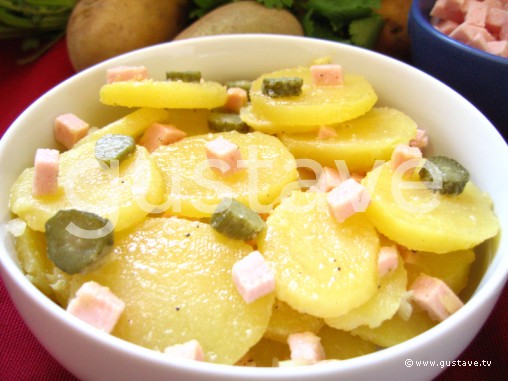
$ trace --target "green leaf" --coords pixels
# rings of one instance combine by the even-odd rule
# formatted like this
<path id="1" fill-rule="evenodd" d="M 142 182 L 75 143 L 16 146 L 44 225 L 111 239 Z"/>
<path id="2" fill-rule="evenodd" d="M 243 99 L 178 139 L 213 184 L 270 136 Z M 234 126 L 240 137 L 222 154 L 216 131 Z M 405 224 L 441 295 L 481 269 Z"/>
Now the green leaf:
<path id="1" fill-rule="evenodd" d="M 309 0 L 306 4 L 307 9 L 313 9 L 320 14 L 331 20 L 338 21 L 351 20 L 368 16 L 371 14 L 373 9 L 379 8 L 381 4 L 381 0 Z"/>
<path id="2" fill-rule="evenodd" d="M 364 18 L 355 20 L 350 23 L 349 28 L 349 32 L 351 36 L 351 40 L 353 44 L 362 47 L 370 49 L 374 48 L 375 45 L 380 32 L 384 24 L 384 19 L 378 14 L 372 14 L 371 16 Z"/>
<path id="3" fill-rule="evenodd" d="M 275 8 L 279 9 L 286 8 L 291 8 L 293 5 L 293 0 L 257 0 L 258 3 L 260 3 L 268 8 Z"/>

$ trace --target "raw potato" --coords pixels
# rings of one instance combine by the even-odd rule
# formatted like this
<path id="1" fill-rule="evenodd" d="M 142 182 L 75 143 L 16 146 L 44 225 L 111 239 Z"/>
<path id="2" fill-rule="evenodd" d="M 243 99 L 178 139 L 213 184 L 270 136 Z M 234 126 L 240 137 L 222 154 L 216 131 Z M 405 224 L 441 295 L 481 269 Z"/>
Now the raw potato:
<path id="1" fill-rule="evenodd" d="M 75 70 L 80 71 L 90 66 L 120 54 L 144 47 L 170 40 L 184 27 L 186 18 L 189 0 L 140 0 L 136 1 L 122 0 L 81 0 L 75 7 L 69 19 L 67 27 L 67 44 L 70 60 Z"/>
<path id="2" fill-rule="evenodd" d="M 92 280 L 110 288 L 112 292 L 125 302 L 126 308 L 112 334 L 125 340 L 152 349 L 162 351 L 167 346 L 195 339 L 203 346 L 206 361 L 225 364 L 234 364 L 255 344 L 260 340 L 268 324 L 275 295 L 271 293 L 247 304 L 239 294 L 232 279 L 231 269 L 234 263 L 251 252 L 253 248 L 241 241 L 229 239 L 215 232 L 209 224 L 175 218 L 150 218 L 131 230 L 117 235 L 114 251 L 110 256 L 110 260 L 97 270 L 85 275 L 74 275 L 71 290 L 76 290 L 84 282 Z"/>
<path id="3" fill-rule="evenodd" d="M 270 9 L 256 2 L 250 1 L 242 1 L 224 5 L 210 12 L 187 28 L 175 37 L 176 40 L 202 36 L 226 34 L 253 33 L 285 34 L 303 36 L 303 28 L 295 16 L 287 10 Z"/>

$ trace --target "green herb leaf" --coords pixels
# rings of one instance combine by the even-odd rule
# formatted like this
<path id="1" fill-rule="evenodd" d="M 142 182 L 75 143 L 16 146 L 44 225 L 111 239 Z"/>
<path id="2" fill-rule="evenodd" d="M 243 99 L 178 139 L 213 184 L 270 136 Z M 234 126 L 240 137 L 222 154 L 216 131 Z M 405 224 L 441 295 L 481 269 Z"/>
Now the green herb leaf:
<path id="1" fill-rule="evenodd" d="M 384 24 L 383 18 L 378 14 L 373 13 L 371 16 L 355 20 L 352 21 L 349 26 L 349 32 L 351 36 L 351 40 L 354 45 L 366 48 L 371 49 L 375 46 L 378 36 Z"/>
<path id="2" fill-rule="evenodd" d="M 313 9 L 320 14 L 331 20 L 339 21 L 340 20 L 351 20 L 368 16 L 370 15 L 373 9 L 378 9 L 381 4 L 381 0 L 309 0 L 305 5 L 307 9 Z"/>

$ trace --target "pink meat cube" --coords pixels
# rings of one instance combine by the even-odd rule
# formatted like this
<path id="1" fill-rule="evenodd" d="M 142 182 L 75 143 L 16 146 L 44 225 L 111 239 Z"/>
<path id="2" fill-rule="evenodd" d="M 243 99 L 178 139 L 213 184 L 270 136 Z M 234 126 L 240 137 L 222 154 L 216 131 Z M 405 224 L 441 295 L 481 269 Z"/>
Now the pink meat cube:
<path id="1" fill-rule="evenodd" d="M 447 318 L 463 306 L 462 302 L 452 290 L 448 286 L 445 282 L 440 279 L 422 273 L 414 280 L 410 288 L 413 292 L 412 299 L 415 303 L 429 314 L 430 318 L 436 321 L 441 321 Z"/>
<path id="2" fill-rule="evenodd" d="M 240 109 L 246 105 L 248 98 L 248 94 L 245 89 L 232 87 L 227 89 L 227 97 L 225 105 L 222 107 L 226 110 L 233 113 L 239 113 Z"/>
<path id="3" fill-rule="evenodd" d="M 508 41 L 504 40 L 500 41 L 492 41 L 487 43 L 487 46 L 486 51 L 492 54 L 494 54 L 503 57 L 508 58 Z"/>
<path id="4" fill-rule="evenodd" d="M 287 341 L 290 349 L 290 356 L 291 360 L 298 364 L 305 365 L 309 365 L 314 364 L 326 358 L 324 350 L 320 341 L 321 339 L 312 332 L 302 332 L 300 333 L 289 334 Z"/>
<path id="5" fill-rule="evenodd" d="M 419 159 L 423 158 L 422 151 L 418 147 L 402 144 L 396 146 L 396 147 L 392 153 L 391 158 L 391 165 L 394 170 L 398 167 L 403 163 L 410 160 Z"/>
<path id="6" fill-rule="evenodd" d="M 78 290 L 75 297 L 68 303 L 67 311 L 73 315 L 95 327 L 103 331 L 110 333 L 118 321 L 125 307 L 125 303 L 111 292 L 108 287 L 104 287 L 94 281 L 90 281 L 83 284 Z"/>
<path id="7" fill-rule="evenodd" d="M 428 135 L 426 131 L 426 130 L 421 129 L 417 129 L 415 138 L 410 141 L 409 145 L 412 147 L 416 147 L 420 149 L 421 149 L 425 148 L 428 144 Z"/>
<path id="8" fill-rule="evenodd" d="M 496 39 L 484 28 L 472 25 L 466 23 L 462 23 L 455 29 L 451 32 L 449 36 L 463 43 L 468 44 L 472 41 L 475 36 L 480 35 L 484 37 L 486 41 L 492 41 Z"/>
<path id="9" fill-rule="evenodd" d="M 508 11 L 503 9 L 495 8 L 490 8 L 487 15 L 486 23 L 486 27 L 488 31 L 494 35 L 498 35 L 505 21 L 508 17 Z"/>
<path id="10" fill-rule="evenodd" d="M 185 132 L 172 125 L 158 123 L 154 123 L 147 128 L 140 140 L 140 145 L 144 146 L 149 152 L 152 152 L 160 146 L 163 145 L 167 145 L 178 141 L 186 137 L 187 135 Z"/>
<path id="11" fill-rule="evenodd" d="M 82 138 L 87 135 L 89 128 L 89 124 L 75 115 L 71 113 L 66 113 L 59 116 L 55 118 L 54 125 L 54 135 L 56 140 L 64 145 L 68 149 L 72 148 L 76 142 Z"/>
<path id="12" fill-rule="evenodd" d="M 364 212 L 370 202 L 370 195 L 364 186 L 352 178 L 349 178 L 333 189 L 327 194 L 327 203 L 331 214 L 337 221 L 342 223 L 349 217 L 357 212 Z"/>
<path id="13" fill-rule="evenodd" d="M 451 20 L 444 20 L 438 19 L 440 20 L 435 23 L 434 22 L 434 27 L 444 34 L 448 35 L 456 28 L 460 25 L 456 22 Z"/>
<path id="14" fill-rule="evenodd" d="M 180 358 L 184 358 L 192 360 L 200 361 L 204 361 L 205 357 L 204 352 L 200 344 L 197 340 L 194 339 L 181 344 L 176 344 L 165 348 L 164 353 L 168 355 Z"/>
<path id="15" fill-rule="evenodd" d="M 322 172 L 319 175 L 316 184 L 312 189 L 313 191 L 324 192 L 328 192 L 332 189 L 340 185 L 342 181 L 340 174 L 337 169 L 329 167 L 324 167 Z"/>
<path id="16" fill-rule="evenodd" d="M 335 128 L 334 128 L 330 126 L 320 126 L 317 132 L 317 139 L 321 139 L 322 140 L 331 138 L 337 136 L 337 132 L 336 132 Z"/>
<path id="17" fill-rule="evenodd" d="M 431 16 L 444 20 L 450 20 L 454 21 L 459 24 L 464 21 L 464 15 L 462 11 L 462 7 L 464 6 L 464 0 L 437 0 L 430 13 Z"/>
<path id="18" fill-rule="evenodd" d="M 119 82 L 126 81 L 139 81 L 144 80 L 150 78 L 146 66 L 118 66 L 107 70 L 107 83 Z"/>
<path id="19" fill-rule="evenodd" d="M 315 86 L 342 86 L 344 83 L 343 73 L 342 66 L 338 64 L 324 64 L 322 65 L 313 65 L 310 67 L 310 71 L 312 82 Z"/>
<path id="20" fill-rule="evenodd" d="M 245 302 L 250 303 L 265 295 L 269 294 L 275 290 L 275 278 L 274 273 L 259 251 L 254 251 L 234 264 L 232 270 L 233 281 L 239 293 L 245 301 Z"/>
<path id="21" fill-rule="evenodd" d="M 398 251 L 396 246 L 381 246 L 378 256 L 378 272 L 380 277 L 382 277 L 388 273 L 396 269 L 398 265 Z"/>
<path id="22" fill-rule="evenodd" d="M 503 23 L 499 31 L 498 38 L 500 40 L 508 40 L 508 16 L 505 16 Z M 508 8 L 507 11 L 508 13 Z"/>
<path id="23" fill-rule="evenodd" d="M 206 154 L 211 168 L 223 174 L 230 174 L 236 172 L 240 169 L 238 166 L 238 161 L 243 159 L 239 147 L 226 139 L 222 137 L 220 137 L 212 141 L 206 143 Z"/>
<path id="24" fill-rule="evenodd" d="M 34 161 L 34 173 L 32 189 L 32 193 L 34 197 L 39 197 L 53 194 L 57 191 L 58 187 L 59 159 L 59 151 L 52 149 L 37 149 Z"/>
<path id="25" fill-rule="evenodd" d="M 488 11 L 488 7 L 485 2 L 475 1 L 470 1 L 467 11 L 465 15 L 465 23 L 466 23 L 480 27 L 485 27 L 487 18 Z"/>

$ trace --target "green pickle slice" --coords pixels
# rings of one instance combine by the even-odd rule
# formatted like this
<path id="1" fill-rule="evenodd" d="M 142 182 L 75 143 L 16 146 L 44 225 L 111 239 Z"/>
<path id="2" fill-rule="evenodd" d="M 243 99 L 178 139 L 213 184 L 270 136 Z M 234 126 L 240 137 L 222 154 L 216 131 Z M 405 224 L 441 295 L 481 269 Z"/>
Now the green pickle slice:
<path id="1" fill-rule="evenodd" d="M 220 233 L 230 238 L 240 240 L 248 241 L 253 239 L 265 228 L 266 224 L 257 213 L 240 202 L 231 198 L 224 198 L 218 205 L 215 212 L 212 214 L 210 223 L 213 228 Z"/>
<path id="2" fill-rule="evenodd" d="M 233 80 L 235 81 L 230 81 L 226 82 L 226 87 L 229 88 L 239 88 L 243 89 L 248 92 L 250 91 L 252 83 L 252 81 L 246 80 Z"/>
<path id="3" fill-rule="evenodd" d="M 120 161 L 124 159 L 136 149 L 136 145 L 133 137 L 120 134 L 107 134 L 100 138 L 95 145 L 95 158 L 109 165 L 114 160 Z"/>
<path id="4" fill-rule="evenodd" d="M 277 77 L 273 78 L 264 78 L 261 89 L 262 93 L 273 98 L 289 96 L 299 96 L 302 92 L 303 78 L 299 77 Z"/>
<path id="5" fill-rule="evenodd" d="M 427 185 L 432 184 L 433 187 L 435 182 L 442 184 L 440 188 L 432 189 L 442 194 L 453 195 L 457 195 L 462 193 L 470 178 L 468 170 L 455 160 L 451 158 L 443 156 L 434 156 L 426 159 L 426 161 L 419 173 L 421 180 L 426 182 Z"/>
<path id="6" fill-rule="evenodd" d="M 226 132 L 230 131 L 247 132 L 249 131 L 249 126 L 245 123 L 241 119 L 240 115 L 233 113 L 227 113 L 214 111 L 210 113 L 208 121 L 209 126 L 210 130 L 217 132 Z"/>
<path id="7" fill-rule="evenodd" d="M 105 257 L 112 247 L 113 243 L 113 231 L 111 222 L 107 219 L 99 216 L 93 213 L 72 209 L 59 211 L 45 223 L 45 232 L 47 243 L 47 253 L 50 260 L 60 269 L 69 274 L 73 274 L 82 272 L 87 269 L 91 269 L 95 268 L 99 261 Z"/>
<path id="8" fill-rule="evenodd" d="M 198 83 L 202 80 L 202 75 L 200 71 L 192 71 L 188 70 L 190 71 L 170 71 L 166 72 L 166 79 L 170 81 L 179 81 L 193 83 Z"/>

